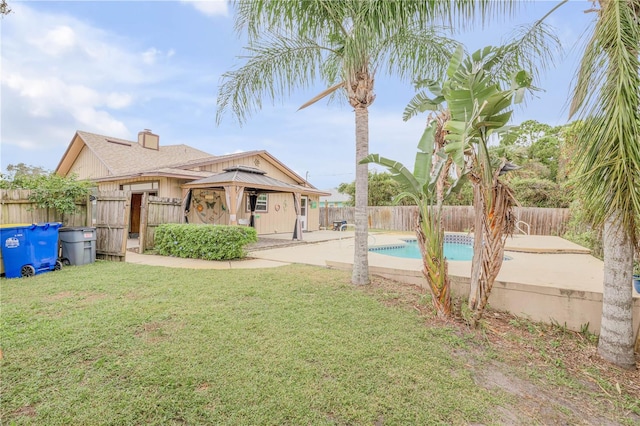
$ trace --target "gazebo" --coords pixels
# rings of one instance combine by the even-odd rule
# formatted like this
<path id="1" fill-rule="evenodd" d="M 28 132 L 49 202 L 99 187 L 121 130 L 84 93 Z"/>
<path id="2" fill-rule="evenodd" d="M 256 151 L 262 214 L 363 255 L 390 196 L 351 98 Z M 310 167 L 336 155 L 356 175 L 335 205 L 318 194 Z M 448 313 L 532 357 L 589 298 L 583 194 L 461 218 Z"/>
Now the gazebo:
<path id="1" fill-rule="evenodd" d="M 244 193 L 248 195 L 251 216 L 249 226 L 255 226 L 255 211 L 258 195 L 265 193 L 292 193 L 296 218 L 293 227 L 293 239 L 302 240 L 301 213 L 301 194 L 308 194 L 327 195 L 327 193 L 314 188 L 286 183 L 266 175 L 265 171 L 252 167 L 239 165 L 227 168 L 221 173 L 187 183 L 182 185 L 185 203 L 184 202 L 185 216 L 189 212 L 192 189 L 206 189 L 224 191 L 227 206 L 229 214 L 229 225 L 238 225 L 237 215 Z"/>

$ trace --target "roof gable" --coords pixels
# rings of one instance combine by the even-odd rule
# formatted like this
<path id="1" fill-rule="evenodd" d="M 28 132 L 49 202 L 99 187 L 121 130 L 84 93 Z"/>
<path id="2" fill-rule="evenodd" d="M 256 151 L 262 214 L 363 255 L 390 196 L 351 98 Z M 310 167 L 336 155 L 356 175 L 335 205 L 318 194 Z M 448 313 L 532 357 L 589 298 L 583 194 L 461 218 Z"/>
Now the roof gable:
<path id="1" fill-rule="evenodd" d="M 243 152 L 211 157 L 200 160 L 194 160 L 184 164 L 181 168 L 189 169 L 199 167 L 236 160 L 253 156 L 260 156 L 286 175 L 299 185 L 305 185 L 311 188 L 316 188 L 310 184 L 303 178 L 275 157 L 265 150 L 253 150 Z"/>
<path id="2" fill-rule="evenodd" d="M 56 169 L 56 173 L 65 176 L 71 170 L 83 147 L 87 147 L 100 163 L 104 165 L 112 176 L 132 174 L 147 170 L 169 167 L 177 167 L 187 162 L 195 160 L 203 160 L 207 158 L 214 158 L 212 155 L 184 144 L 160 146 L 158 150 L 141 147 L 137 142 L 81 131 L 77 131 Z"/>
<path id="3" fill-rule="evenodd" d="M 94 181 L 110 181 L 124 179 L 136 176 L 162 176 L 175 177 L 188 180 L 208 177 L 212 173 L 200 170 L 201 167 L 242 159 L 258 155 L 293 181 L 293 186 L 301 186 L 312 189 L 316 189 L 303 178 L 265 150 L 255 150 L 219 156 L 215 156 L 183 144 L 177 145 L 160 145 L 159 150 L 144 148 L 138 142 L 81 131 L 77 131 L 59 163 L 56 169 L 57 174 L 65 176 L 72 170 L 82 151 L 85 147 L 107 171 L 105 175 L 104 170 L 97 176 L 80 176 L 81 179 L 89 178 Z"/>

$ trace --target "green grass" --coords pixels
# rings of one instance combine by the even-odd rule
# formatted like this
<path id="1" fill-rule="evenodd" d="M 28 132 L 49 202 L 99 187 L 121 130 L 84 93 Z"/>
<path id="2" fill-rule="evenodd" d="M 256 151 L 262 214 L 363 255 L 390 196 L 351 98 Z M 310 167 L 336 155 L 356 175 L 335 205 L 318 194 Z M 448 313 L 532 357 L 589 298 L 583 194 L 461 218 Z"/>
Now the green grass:
<path id="1" fill-rule="evenodd" d="M 3 424 L 295 424 L 426 424 L 492 423 L 494 409 L 506 396 L 476 385 L 464 362 L 465 339 L 457 336 L 453 329 L 424 327 L 424 318 L 410 310 L 390 306 L 383 300 L 352 287 L 345 272 L 298 265 L 262 270 L 192 270 L 151 267 L 119 263 L 99 262 L 25 279 L 1 280 L 1 390 L 0 411 Z"/>

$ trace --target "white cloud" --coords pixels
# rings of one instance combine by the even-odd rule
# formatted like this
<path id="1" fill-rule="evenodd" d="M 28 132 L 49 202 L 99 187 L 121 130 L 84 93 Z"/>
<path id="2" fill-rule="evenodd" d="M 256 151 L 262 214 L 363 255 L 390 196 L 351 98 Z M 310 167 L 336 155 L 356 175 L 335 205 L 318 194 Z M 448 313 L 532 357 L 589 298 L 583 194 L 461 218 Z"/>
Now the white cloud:
<path id="1" fill-rule="evenodd" d="M 56 56 L 72 49 L 76 44 L 76 35 L 73 29 L 65 25 L 60 25 L 46 32 L 43 38 L 33 40 L 32 43 L 40 48 L 44 52 L 50 55 Z"/>
<path id="2" fill-rule="evenodd" d="M 195 9 L 208 16 L 228 16 L 229 12 L 228 7 L 227 0 L 180 0 L 184 3 L 192 5 Z"/>
<path id="3" fill-rule="evenodd" d="M 105 105 L 112 109 L 120 109 L 124 108 L 128 106 L 132 103 L 133 99 L 132 95 L 125 93 L 121 93 L 114 92 L 107 94 Z"/>
<path id="4" fill-rule="evenodd" d="M 131 136 L 127 128 L 124 124 L 107 113 L 90 107 L 79 107 L 73 109 L 72 112 L 73 117 L 80 123 L 84 124 L 84 128 L 90 126 L 92 130 L 98 133 L 111 136 L 125 138 Z"/>
<path id="5" fill-rule="evenodd" d="M 142 53 L 142 58 L 144 62 L 145 63 L 150 65 L 155 63 L 157 57 L 160 52 L 156 49 L 155 48 L 151 48 L 146 51 Z"/>
<path id="6" fill-rule="evenodd" d="M 164 51 L 157 48 L 140 46 L 140 42 L 123 37 L 121 33 L 108 31 L 66 14 L 45 12 L 18 1 L 13 7 L 15 13 L 2 22 L 2 39 L 0 84 L 2 88 L 2 163 L 25 161 L 52 167 L 51 161 L 58 160 L 44 157 L 46 152 L 67 145 L 76 129 L 85 130 L 117 137 L 131 138 L 126 125 L 134 121 L 130 116 L 136 105 L 153 99 L 158 93 L 157 84 L 176 74 L 177 70 L 166 59 L 175 56 L 175 49 Z M 31 155 L 29 160 L 9 158 L 20 150 L 29 150 L 39 155 Z M 168 89 L 163 87 L 161 93 L 167 93 Z M 63 153 L 58 151 L 54 157 Z"/>
<path id="7" fill-rule="evenodd" d="M 162 51 L 155 48 L 156 47 L 151 47 L 145 51 L 141 54 L 143 62 L 148 65 L 153 65 L 157 62 L 159 58 L 170 58 L 175 55 L 175 50 L 171 49 L 165 53 Z"/>

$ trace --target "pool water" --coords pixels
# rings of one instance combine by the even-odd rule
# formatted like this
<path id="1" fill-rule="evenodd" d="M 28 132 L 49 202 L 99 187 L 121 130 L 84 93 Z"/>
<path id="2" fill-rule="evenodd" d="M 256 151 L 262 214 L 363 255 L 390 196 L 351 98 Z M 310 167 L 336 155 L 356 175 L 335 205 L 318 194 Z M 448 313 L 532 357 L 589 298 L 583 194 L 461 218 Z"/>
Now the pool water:
<path id="1" fill-rule="evenodd" d="M 395 246 L 379 247 L 373 247 L 368 250 L 381 254 L 396 257 L 406 258 L 419 259 L 422 258 L 419 247 L 416 240 L 407 240 L 404 244 Z M 473 257 L 473 245 L 456 242 L 444 242 L 444 254 L 446 259 L 450 261 L 470 261 Z"/>

